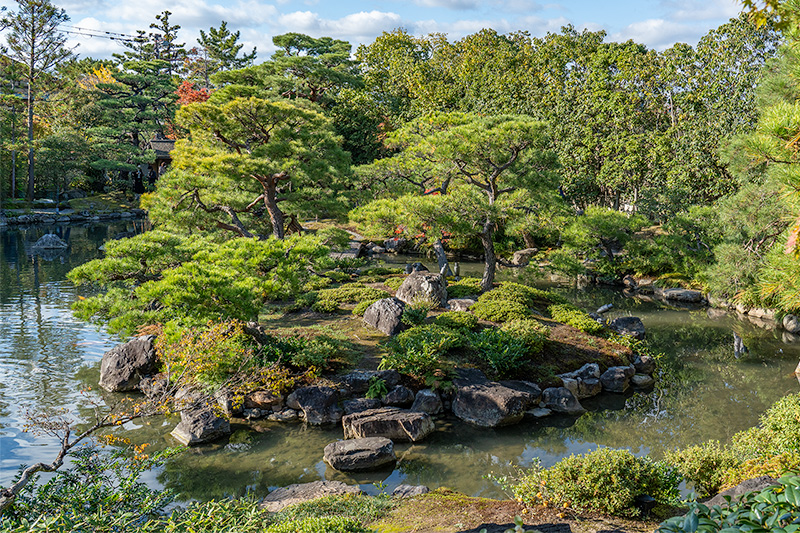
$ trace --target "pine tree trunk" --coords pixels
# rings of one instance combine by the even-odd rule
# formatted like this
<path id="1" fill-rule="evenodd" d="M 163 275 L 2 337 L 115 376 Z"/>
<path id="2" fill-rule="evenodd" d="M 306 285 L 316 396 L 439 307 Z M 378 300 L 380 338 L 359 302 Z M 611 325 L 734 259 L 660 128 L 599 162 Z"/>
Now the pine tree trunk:
<path id="1" fill-rule="evenodd" d="M 481 234 L 481 240 L 484 250 L 484 270 L 481 282 L 481 288 L 483 292 L 491 290 L 493 286 L 496 268 L 496 255 L 493 240 L 494 226 L 488 219 L 484 224 L 483 230 Z"/>

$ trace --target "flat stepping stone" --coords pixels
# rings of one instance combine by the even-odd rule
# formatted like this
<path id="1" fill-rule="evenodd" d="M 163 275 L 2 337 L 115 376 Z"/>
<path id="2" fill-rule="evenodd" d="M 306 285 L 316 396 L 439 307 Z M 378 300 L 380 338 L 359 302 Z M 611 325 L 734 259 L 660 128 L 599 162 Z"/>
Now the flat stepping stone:
<path id="1" fill-rule="evenodd" d="M 417 442 L 423 439 L 433 432 L 435 428 L 433 421 L 427 413 L 416 412 L 395 408 L 388 407 L 369 410 L 344 416 L 342 420 L 345 439 L 359 439 L 369 437 L 385 437 L 393 441 L 412 442 Z"/>
<path id="2" fill-rule="evenodd" d="M 366 438 L 339 441 L 326 445 L 323 460 L 333 468 L 340 471 L 364 471 L 377 469 L 388 464 L 393 464 L 396 460 L 392 440 L 382 437 L 370 437 Z"/>
<path id="3" fill-rule="evenodd" d="M 354 494 L 359 494 L 362 492 L 358 486 L 354 486 L 348 485 L 340 481 L 317 481 L 308 483 L 290 485 L 286 487 L 277 489 L 269 494 L 264 498 L 259 506 L 262 509 L 271 512 L 277 512 L 289 506 L 327 496 L 335 495 Z"/>

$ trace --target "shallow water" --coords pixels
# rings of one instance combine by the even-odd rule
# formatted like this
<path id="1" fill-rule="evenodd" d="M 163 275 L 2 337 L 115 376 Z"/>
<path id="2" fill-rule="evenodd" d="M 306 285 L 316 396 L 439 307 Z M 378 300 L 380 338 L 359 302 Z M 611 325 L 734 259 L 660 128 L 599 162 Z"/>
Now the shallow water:
<path id="1" fill-rule="evenodd" d="M 437 432 L 420 444 L 397 444 L 398 464 L 395 469 L 353 476 L 331 470 L 321 461 L 323 446 L 341 437 L 341 429 L 308 428 L 300 424 L 261 423 L 251 428 L 236 425 L 229 441 L 189 450 L 147 477 L 151 484 L 175 489 L 183 499 L 206 499 L 251 493 L 261 496 L 276 486 L 332 478 L 361 485 L 368 493 L 389 490 L 402 483 L 448 486 L 469 494 L 500 498 L 503 494 L 485 475 L 491 473 L 502 474 L 518 466 L 526 467 L 540 461 L 545 467 L 568 455 L 606 446 L 631 449 L 636 454 L 662 455 L 663 451 L 712 439 L 727 440 L 733 433 L 756 424 L 760 414 L 779 397 L 800 390 L 793 372 L 800 356 L 800 346 L 782 343 L 780 331 L 764 329 L 731 316 L 711 317 L 706 310 L 686 311 L 624 297 L 619 291 L 595 288 L 581 291 L 569 287 L 556 289 L 587 311 L 612 302 L 611 316 L 634 315 L 642 318 L 654 348 L 664 353 L 657 388 L 646 394 L 606 395 L 583 402 L 590 412 L 581 417 L 555 417 L 494 430 L 474 428 L 449 417 L 437 420 Z M 88 416 L 80 390 L 97 384 L 101 354 L 116 343 L 116 339 L 72 317 L 68 306 L 81 294 L 63 278 L 69 269 L 98 255 L 97 248 L 105 239 L 130 228 L 123 224 L 69 229 L 70 253 L 49 262 L 29 254 L 30 246 L 44 231 L 40 229 L 1 232 L 2 256 L 0 276 L 0 485 L 11 479 L 21 463 L 52 459 L 56 441 L 23 433 L 23 402 L 45 409 L 65 408 L 78 416 Z M 122 432 L 136 443 L 149 442 L 155 450 L 176 444 L 168 435 L 177 420 L 153 419 L 126 425 Z M 740 359 L 733 355 L 733 332 L 742 337 L 750 352 Z M 462 265 L 467 273 L 476 266 Z"/>

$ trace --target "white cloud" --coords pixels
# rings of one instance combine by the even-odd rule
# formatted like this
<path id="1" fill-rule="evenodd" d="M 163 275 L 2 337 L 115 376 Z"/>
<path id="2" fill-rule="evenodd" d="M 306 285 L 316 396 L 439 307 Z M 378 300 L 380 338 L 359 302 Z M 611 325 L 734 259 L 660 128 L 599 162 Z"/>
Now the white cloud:
<path id="1" fill-rule="evenodd" d="M 414 0 L 414 3 L 423 7 L 441 7 L 456 10 L 474 10 L 481 4 L 476 0 Z"/>
<path id="2" fill-rule="evenodd" d="M 319 14 L 309 11 L 297 12 L 281 15 L 278 19 L 279 27 L 284 29 L 280 32 L 293 31 L 310 34 L 315 37 L 328 36 L 348 40 L 354 44 L 373 40 L 384 31 L 389 31 L 403 25 L 403 21 L 399 14 L 376 11 L 354 13 L 338 19 L 324 19 Z"/>
<path id="3" fill-rule="evenodd" d="M 661 50 L 668 48 L 677 42 L 686 42 L 694 45 L 707 30 L 694 25 L 687 24 L 661 19 L 649 19 L 630 24 L 619 32 L 609 36 L 609 40 L 621 42 L 631 39 L 636 42 L 645 44 L 649 47 Z"/>

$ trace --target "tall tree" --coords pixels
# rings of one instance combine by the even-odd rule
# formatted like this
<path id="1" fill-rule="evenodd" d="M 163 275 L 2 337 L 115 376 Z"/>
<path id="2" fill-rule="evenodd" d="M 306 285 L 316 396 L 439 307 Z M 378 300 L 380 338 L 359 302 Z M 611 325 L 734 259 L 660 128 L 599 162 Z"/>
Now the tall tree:
<path id="1" fill-rule="evenodd" d="M 57 26 L 70 20 L 64 10 L 56 7 L 47 0 L 17 0 L 18 10 L 3 18 L 3 25 L 8 28 L 7 40 L 10 54 L 12 58 L 25 64 L 27 68 L 24 78 L 28 86 L 27 94 L 28 142 L 28 177 L 27 198 L 29 202 L 33 200 L 35 184 L 34 157 L 34 108 L 38 81 L 42 75 L 72 55 L 71 50 L 65 48 L 66 38 Z"/>
<path id="2" fill-rule="evenodd" d="M 150 24 L 150 28 L 158 31 L 158 33 L 151 33 L 150 38 L 154 42 L 155 50 L 155 59 L 168 62 L 167 71 L 170 76 L 177 72 L 186 56 L 185 43 L 177 43 L 178 31 L 182 27 L 176 24 L 171 25 L 169 18 L 172 13 L 166 10 L 155 17 L 157 22 Z"/>
<path id="3" fill-rule="evenodd" d="M 244 53 L 240 58 L 239 54 L 244 45 L 239 43 L 240 31 L 232 32 L 227 28 L 227 22 L 223 20 L 218 28 L 210 27 L 207 33 L 201 29 L 198 43 L 202 49 L 194 53 L 200 61 L 199 65 L 203 67 L 202 73 L 207 89 L 209 85 L 209 77 L 217 72 L 239 69 L 251 66 L 256 58 L 256 48 L 254 47 L 250 53 Z"/>

